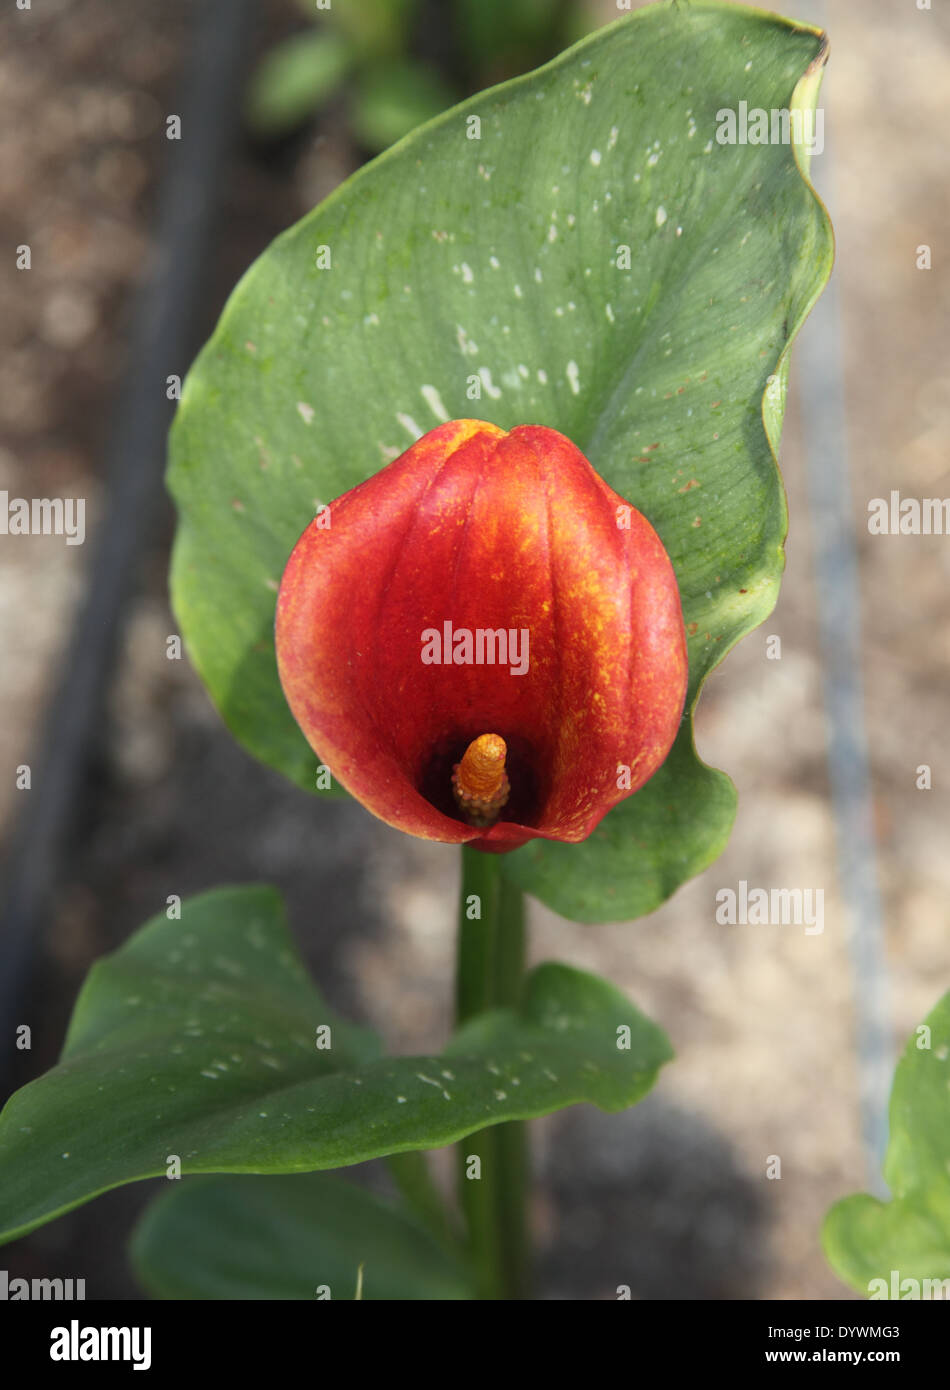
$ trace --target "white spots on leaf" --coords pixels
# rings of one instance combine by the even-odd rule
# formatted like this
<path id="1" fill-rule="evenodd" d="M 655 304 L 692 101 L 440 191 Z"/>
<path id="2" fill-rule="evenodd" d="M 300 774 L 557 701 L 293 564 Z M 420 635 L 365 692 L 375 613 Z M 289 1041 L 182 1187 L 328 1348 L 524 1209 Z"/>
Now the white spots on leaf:
<path id="1" fill-rule="evenodd" d="M 523 379 L 528 379 L 529 375 L 529 370 L 525 364 L 518 364 L 517 371 Z"/>
<path id="2" fill-rule="evenodd" d="M 548 242 L 553 244 L 556 239 L 558 234 L 556 224 L 552 222 L 548 230 L 547 238 Z"/>
<path id="3" fill-rule="evenodd" d="M 214 956 L 213 963 L 219 970 L 235 978 L 241 978 L 245 976 L 246 972 L 244 967 L 237 961 L 232 958 L 221 955 Z"/>
<path id="4" fill-rule="evenodd" d="M 513 288 L 513 291 L 516 298 L 519 299 L 523 298 L 523 292 L 519 284 L 516 283 Z"/>
<path id="5" fill-rule="evenodd" d="M 378 315 L 374 312 L 364 316 L 363 322 L 365 326 L 378 326 L 380 322 Z"/>
<path id="6" fill-rule="evenodd" d="M 536 267 L 534 271 L 534 275 L 535 281 L 539 284 L 543 282 L 543 276 L 540 267 Z"/>
<path id="7" fill-rule="evenodd" d="M 590 151 L 589 159 L 591 164 L 595 167 L 600 165 L 602 157 L 601 152 L 595 148 Z"/>
<path id="8" fill-rule="evenodd" d="M 470 284 L 474 282 L 474 275 L 470 266 L 466 263 L 462 261 L 460 268 L 464 284 Z"/>
<path id="9" fill-rule="evenodd" d="M 503 1101 L 507 1099 L 507 1095 L 506 1092 L 499 1090 L 495 1090 L 494 1093 L 495 1099 L 499 1101 Z"/>
<path id="10" fill-rule="evenodd" d="M 428 1077 L 421 1073 L 415 1073 L 419 1080 L 434 1086 L 439 1089 L 444 1099 L 451 1100 L 451 1095 L 442 1087 L 441 1082 L 432 1078 Z"/>
<path id="11" fill-rule="evenodd" d="M 489 264 L 492 268 L 496 270 L 500 268 L 500 262 L 496 256 L 492 255 L 489 259 Z"/>
<path id="12" fill-rule="evenodd" d="M 459 347 L 463 354 L 473 356 L 478 353 L 478 346 L 473 341 L 469 339 L 465 329 L 460 325 L 456 325 L 456 336 Z"/>
<path id="13" fill-rule="evenodd" d="M 568 362 L 566 369 L 566 374 L 572 393 L 577 395 L 580 389 L 579 376 L 579 369 L 577 363 L 573 360 Z"/>
<path id="14" fill-rule="evenodd" d="M 436 387 L 427 384 L 421 387 L 421 395 L 435 417 L 442 422 L 447 422 L 450 418 L 439 393 Z"/>
<path id="15" fill-rule="evenodd" d="M 619 134 L 619 130 L 617 126 L 612 126 L 610 132 L 607 146 L 608 150 L 612 150 L 616 145 Z"/>
<path id="16" fill-rule="evenodd" d="M 499 399 L 502 394 L 501 390 L 493 384 L 492 379 L 491 372 L 488 367 L 483 366 L 476 369 L 481 380 L 483 388 L 488 396 L 492 399 Z"/>
<path id="17" fill-rule="evenodd" d="M 605 313 L 608 320 L 612 325 L 615 321 L 615 315 L 611 304 L 608 302 L 605 306 Z"/>
<path id="18" fill-rule="evenodd" d="M 542 369 L 538 369 L 537 373 L 537 377 L 540 384 L 545 385 L 547 384 L 548 378 L 546 372 Z"/>
<path id="19" fill-rule="evenodd" d="M 396 416 L 397 421 L 410 435 L 414 441 L 420 438 L 424 433 L 412 417 L 407 414 L 399 411 Z"/>
<path id="20" fill-rule="evenodd" d="M 661 205 L 657 207 L 655 218 L 655 223 L 658 228 L 663 226 L 667 219 L 667 213 L 664 207 Z"/>
<path id="21" fill-rule="evenodd" d="M 653 167 L 657 164 L 660 157 L 660 152 L 654 151 L 648 156 L 647 163 L 648 167 Z"/>
<path id="22" fill-rule="evenodd" d="M 200 1074 L 207 1078 L 216 1080 L 219 1079 L 219 1075 L 217 1072 L 210 1070 L 202 1070 Z"/>
<path id="23" fill-rule="evenodd" d="M 307 403 L 302 401 L 298 401 L 296 408 L 301 417 L 308 426 L 312 423 L 315 413 L 315 409 Z"/>

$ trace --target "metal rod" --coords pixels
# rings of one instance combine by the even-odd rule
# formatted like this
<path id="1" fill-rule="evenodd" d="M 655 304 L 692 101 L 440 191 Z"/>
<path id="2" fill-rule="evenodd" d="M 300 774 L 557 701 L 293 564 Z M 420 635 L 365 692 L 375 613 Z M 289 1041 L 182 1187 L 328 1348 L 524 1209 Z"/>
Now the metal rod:
<path id="1" fill-rule="evenodd" d="M 854 527 L 854 505 L 849 472 L 839 285 L 834 275 L 804 327 L 794 355 L 793 370 L 801 400 L 810 516 L 814 542 L 824 697 L 828 735 L 827 759 L 836 831 L 839 884 L 848 915 L 848 942 L 852 969 L 861 1120 L 871 1186 L 878 1193 L 886 1192 L 880 1172 L 888 1137 L 887 1104 L 894 1062 L 883 914 L 878 878 L 861 664 L 860 586 Z M 827 143 L 823 154 L 812 161 L 811 176 L 821 194 L 833 194 L 833 162 Z M 824 5 L 811 4 L 809 19 L 824 28 Z"/>
<path id="2" fill-rule="evenodd" d="M 203 281 L 218 190 L 237 119 L 246 41 L 253 11 L 251 0 L 211 0 L 199 9 L 200 18 L 188 58 L 179 107 L 173 113 L 181 116 L 181 140 L 170 140 L 158 219 L 156 262 L 137 299 L 129 356 L 130 368 L 119 395 L 107 452 L 108 506 L 97 532 L 89 581 L 39 743 L 39 767 L 7 852 L 0 932 L 0 1036 L 8 1036 L 17 1021 L 51 898 L 59 879 L 64 845 L 76 817 L 90 751 L 94 746 L 115 657 L 124 610 L 137 579 L 140 559 L 162 509 L 165 440 L 173 406 L 166 396 L 166 377 L 183 374 L 192 346 L 196 307 L 203 303 Z"/>

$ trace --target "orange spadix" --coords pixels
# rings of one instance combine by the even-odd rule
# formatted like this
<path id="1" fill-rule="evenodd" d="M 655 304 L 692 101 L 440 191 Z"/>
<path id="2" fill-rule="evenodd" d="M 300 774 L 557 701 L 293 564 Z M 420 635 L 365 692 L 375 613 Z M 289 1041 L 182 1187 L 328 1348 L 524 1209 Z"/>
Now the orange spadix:
<path id="1" fill-rule="evenodd" d="M 452 776 L 453 793 L 456 803 L 473 825 L 486 826 L 493 824 L 509 797 L 510 787 L 505 768 L 507 749 L 505 740 L 497 734 L 483 734 L 469 744 L 460 762 L 454 766 Z"/>

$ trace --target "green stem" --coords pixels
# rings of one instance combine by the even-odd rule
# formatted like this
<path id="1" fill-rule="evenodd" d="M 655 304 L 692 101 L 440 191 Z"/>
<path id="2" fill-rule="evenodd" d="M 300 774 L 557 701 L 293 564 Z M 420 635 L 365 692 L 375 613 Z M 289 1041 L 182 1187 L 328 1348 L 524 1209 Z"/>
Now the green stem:
<path id="1" fill-rule="evenodd" d="M 526 1295 L 528 1264 L 525 1203 L 528 1169 L 525 1125 L 516 1121 L 490 1127 L 466 1138 L 459 1146 L 459 1192 L 481 1299 L 519 1299 Z M 517 1007 L 520 1002 L 524 971 L 524 910 L 522 894 L 501 875 L 498 857 L 463 847 L 456 995 L 458 1025 L 490 1008 Z M 480 1177 L 468 1176 L 480 1168 Z"/>
<path id="2" fill-rule="evenodd" d="M 387 1156 L 387 1163 L 392 1177 L 408 1209 L 414 1213 L 445 1248 L 457 1255 L 460 1253 L 461 1239 L 450 1212 L 433 1180 L 425 1151 L 415 1150 Z"/>

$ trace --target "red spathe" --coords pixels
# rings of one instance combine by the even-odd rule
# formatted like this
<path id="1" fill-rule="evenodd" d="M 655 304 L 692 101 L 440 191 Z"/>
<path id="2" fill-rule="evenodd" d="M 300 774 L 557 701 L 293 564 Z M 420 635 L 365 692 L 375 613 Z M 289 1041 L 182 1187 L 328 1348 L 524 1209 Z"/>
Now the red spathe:
<path id="1" fill-rule="evenodd" d="M 674 569 L 649 521 L 609 488 L 569 439 L 546 427 L 522 425 L 507 433 L 486 422 L 456 419 L 428 433 L 391 465 L 332 503 L 328 512 L 307 527 L 289 558 L 277 600 L 276 645 L 280 678 L 291 710 L 310 744 L 335 778 L 373 813 L 395 827 L 424 838 L 507 852 L 533 838 L 585 840 L 611 807 L 639 788 L 664 761 L 680 726 L 688 675 L 685 634 Z M 501 820 L 486 831 L 459 820 L 451 795 L 451 769 L 471 740 L 483 733 L 500 734 L 508 743 L 511 795 Z M 449 658 L 475 654 L 476 633 L 515 632 L 516 652 L 500 663 L 494 635 L 480 649 L 483 660 L 457 664 Z M 432 646 L 432 629 L 442 638 L 450 622 L 454 643 Z M 460 633 L 472 633 L 470 651 L 453 647 Z"/>

